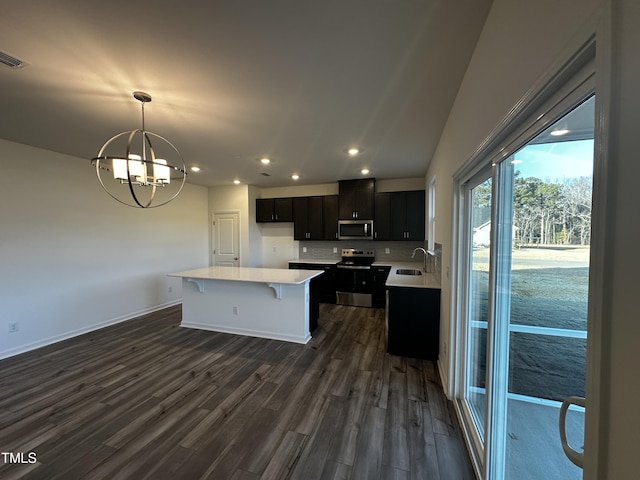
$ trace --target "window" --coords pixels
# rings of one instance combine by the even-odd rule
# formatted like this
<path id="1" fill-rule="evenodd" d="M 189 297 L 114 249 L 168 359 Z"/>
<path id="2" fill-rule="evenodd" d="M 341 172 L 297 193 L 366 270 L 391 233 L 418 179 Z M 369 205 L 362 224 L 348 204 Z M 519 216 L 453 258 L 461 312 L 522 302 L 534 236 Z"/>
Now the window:
<path id="1" fill-rule="evenodd" d="M 428 243 L 428 249 L 434 252 L 435 248 L 435 240 L 436 218 L 436 177 L 434 176 L 431 180 L 429 185 L 428 198 L 428 229 L 427 233 Z"/>

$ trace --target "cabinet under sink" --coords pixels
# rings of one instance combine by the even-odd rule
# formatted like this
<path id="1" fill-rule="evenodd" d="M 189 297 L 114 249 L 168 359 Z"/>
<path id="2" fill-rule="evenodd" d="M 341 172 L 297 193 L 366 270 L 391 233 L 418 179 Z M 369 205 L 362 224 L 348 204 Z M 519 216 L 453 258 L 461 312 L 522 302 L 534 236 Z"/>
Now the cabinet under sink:
<path id="1" fill-rule="evenodd" d="M 438 360 L 439 350 L 440 302 L 441 289 L 432 288 L 388 287 L 387 292 L 386 323 L 387 345 L 387 353 L 395 355 L 433 360 Z"/>

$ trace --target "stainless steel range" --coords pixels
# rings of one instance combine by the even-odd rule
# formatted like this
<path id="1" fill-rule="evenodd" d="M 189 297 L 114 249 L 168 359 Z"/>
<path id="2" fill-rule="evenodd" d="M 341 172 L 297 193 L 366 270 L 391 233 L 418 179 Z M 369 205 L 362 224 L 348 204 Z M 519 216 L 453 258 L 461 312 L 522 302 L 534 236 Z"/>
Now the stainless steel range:
<path id="1" fill-rule="evenodd" d="M 372 265 L 375 260 L 375 255 L 373 250 L 361 250 L 350 248 L 342 249 L 342 261 L 338 262 L 336 266 L 336 303 L 342 305 L 372 307 L 373 281 L 373 272 Z"/>

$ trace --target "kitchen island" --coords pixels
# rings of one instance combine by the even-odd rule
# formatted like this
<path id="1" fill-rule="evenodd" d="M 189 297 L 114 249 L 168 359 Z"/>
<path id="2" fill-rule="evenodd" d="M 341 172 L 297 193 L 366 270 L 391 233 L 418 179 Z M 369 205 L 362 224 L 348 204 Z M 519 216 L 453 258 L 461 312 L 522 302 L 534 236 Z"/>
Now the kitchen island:
<path id="1" fill-rule="evenodd" d="M 310 282 L 314 277 L 322 275 L 322 271 L 215 266 L 169 274 L 169 276 L 182 278 L 182 319 L 181 326 L 191 328 L 281 340 L 304 344 L 310 340 Z"/>

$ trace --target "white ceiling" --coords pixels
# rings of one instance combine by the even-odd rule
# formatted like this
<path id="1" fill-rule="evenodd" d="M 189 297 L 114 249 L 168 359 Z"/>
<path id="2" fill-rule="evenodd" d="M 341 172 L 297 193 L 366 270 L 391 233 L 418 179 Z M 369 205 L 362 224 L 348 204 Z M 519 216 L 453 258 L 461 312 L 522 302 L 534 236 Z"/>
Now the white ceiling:
<path id="1" fill-rule="evenodd" d="M 2 138 L 88 159 L 114 134 L 140 127 L 140 103 L 131 97 L 134 90 L 147 91 L 154 99 L 145 108 L 147 129 L 172 141 L 178 148 L 188 166 L 201 165 L 203 171 L 189 175 L 189 182 L 204 185 L 228 185 L 235 178 L 257 186 L 291 185 L 290 173 L 298 172 L 304 185 L 358 177 L 361 167 L 367 166 L 376 179 L 423 176 L 442 131 L 492 0 L 226 0 L 222 1 L 26 0 L 2 0 L 0 50 L 29 64 L 17 70 L 0 65 L 0 134 Z M 343 151 L 354 144 L 365 151 L 351 160 Z M 266 169 L 257 162 L 265 154 L 274 160 Z"/>

